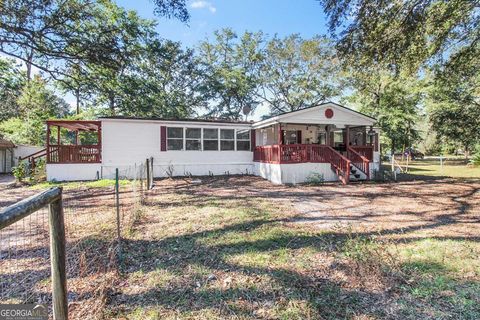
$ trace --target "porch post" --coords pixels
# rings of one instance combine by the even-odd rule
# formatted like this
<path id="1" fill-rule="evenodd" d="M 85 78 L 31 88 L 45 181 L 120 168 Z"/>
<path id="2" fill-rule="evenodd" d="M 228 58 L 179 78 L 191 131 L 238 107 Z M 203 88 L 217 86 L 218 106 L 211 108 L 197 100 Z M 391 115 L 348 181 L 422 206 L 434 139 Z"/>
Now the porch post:
<path id="1" fill-rule="evenodd" d="M 370 137 L 370 141 L 367 143 L 365 144 L 370 144 L 373 148 L 375 145 L 375 135 L 369 135 L 367 132 L 369 139 Z M 373 126 L 370 126 L 369 132 L 374 132 L 373 130 Z"/>
<path id="2" fill-rule="evenodd" d="M 60 146 L 60 126 L 57 126 L 57 145 Z"/>
<path id="3" fill-rule="evenodd" d="M 278 144 L 281 145 L 282 145 L 282 140 L 283 142 L 282 135 L 282 127 L 280 122 L 279 124 L 278 139 Z"/>
<path id="4" fill-rule="evenodd" d="M 97 127 L 97 138 L 98 150 L 97 161 L 100 162 L 102 161 L 102 133 L 101 122 L 100 122 Z"/>
<path id="5" fill-rule="evenodd" d="M 346 136 L 345 143 L 346 148 L 348 148 L 350 144 L 350 127 L 351 126 L 347 125 L 345 127 L 346 132 Z"/>
<path id="6" fill-rule="evenodd" d="M 47 125 L 46 142 L 46 152 L 47 150 L 46 157 L 46 162 L 49 163 L 50 163 L 50 125 L 47 121 Z"/>

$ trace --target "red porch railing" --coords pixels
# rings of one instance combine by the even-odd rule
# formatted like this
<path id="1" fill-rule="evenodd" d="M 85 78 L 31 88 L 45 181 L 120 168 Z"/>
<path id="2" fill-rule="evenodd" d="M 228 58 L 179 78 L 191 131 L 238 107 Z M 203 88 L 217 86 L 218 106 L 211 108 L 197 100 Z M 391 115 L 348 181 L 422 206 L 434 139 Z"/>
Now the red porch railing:
<path id="1" fill-rule="evenodd" d="M 293 145 L 277 145 L 257 146 L 254 151 L 254 161 L 259 162 L 282 164 L 305 163 L 309 162 L 318 163 L 330 163 L 333 169 L 336 173 L 341 181 L 345 184 L 349 182 L 350 170 L 350 160 L 345 157 L 331 147 L 326 145 L 295 144 Z"/>
<path id="2" fill-rule="evenodd" d="M 373 161 L 373 146 L 367 145 L 365 146 L 348 146 L 362 156 L 366 158 L 370 161 Z"/>
<path id="3" fill-rule="evenodd" d="M 101 158 L 100 145 L 49 145 L 47 155 L 47 163 L 101 163 Z"/>
<path id="4" fill-rule="evenodd" d="M 370 160 L 366 157 L 357 151 L 357 149 L 351 146 L 347 148 L 347 157 L 352 163 L 352 164 L 365 174 L 367 177 L 367 179 L 370 179 L 370 173 L 369 166 Z M 367 150 L 365 149 L 359 149 L 362 150 Z"/>

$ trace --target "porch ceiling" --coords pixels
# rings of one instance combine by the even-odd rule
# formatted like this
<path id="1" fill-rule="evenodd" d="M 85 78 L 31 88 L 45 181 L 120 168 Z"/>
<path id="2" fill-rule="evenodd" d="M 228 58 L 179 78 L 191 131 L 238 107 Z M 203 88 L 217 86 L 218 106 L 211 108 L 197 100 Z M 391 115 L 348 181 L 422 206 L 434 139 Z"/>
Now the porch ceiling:
<path id="1" fill-rule="evenodd" d="M 56 126 L 67 129 L 67 130 L 72 131 L 94 131 L 92 132 L 98 131 L 101 125 L 101 121 L 78 120 L 51 120 L 47 121 L 47 126 Z"/>

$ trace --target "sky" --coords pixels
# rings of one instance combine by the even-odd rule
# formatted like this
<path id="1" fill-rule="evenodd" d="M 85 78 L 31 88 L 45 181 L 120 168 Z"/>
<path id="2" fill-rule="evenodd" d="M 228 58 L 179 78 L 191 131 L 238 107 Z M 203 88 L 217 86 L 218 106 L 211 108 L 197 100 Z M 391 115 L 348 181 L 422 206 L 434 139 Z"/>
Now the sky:
<path id="1" fill-rule="evenodd" d="M 144 18 L 154 19 L 158 22 L 157 31 L 160 37 L 180 42 L 186 47 L 196 47 L 200 41 L 213 38 L 213 31 L 228 27 L 240 34 L 246 31 L 261 31 L 268 36 L 277 35 L 281 37 L 296 33 L 305 38 L 328 34 L 327 20 L 322 8 L 317 0 L 213 0 L 209 1 L 199 0 L 189 0 L 187 4 L 190 15 L 190 21 L 186 23 L 173 19 L 158 17 L 154 15 L 154 3 L 150 0 L 116 0 L 117 4 L 125 9 L 137 11 L 140 16 Z M 263 104 L 258 106 L 254 114 L 249 116 L 249 120 L 259 120 L 262 115 L 268 114 L 269 108 Z M 71 105 L 75 105 L 75 98 L 70 94 L 66 94 L 63 98 Z M 35 68 L 34 73 L 39 72 Z"/>
<path id="2" fill-rule="evenodd" d="M 325 16 L 322 8 L 317 0 L 213 0 L 209 1 L 197 0 L 188 0 L 188 8 L 191 18 L 187 24 L 174 20 L 156 17 L 153 13 L 154 9 L 153 1 L 147 0 L 116 0 L 117 4 L 125 8 L 137 11 L 141 17 L 154 19 L 158 20 L 157 30 L 160 36 L 172 40 L 182 42 L 185 46 L 194 47 L 201 41 L 212 36 L 215 30 L 228 27 L 239 33 L 246 31 L 261 31 L 272 36 L 276 34 L 283 36 L 298 32 L 302 37 L 311 37 L 315 35 L 327 34 L 328 30 Z"/>
<path id="3" fill-rule="evenodd" d="M 328 34 L 327 20 L 322 8 L 317 0 L 212 0 L 208 1 L 200 0 L 191 0 L 187 2 L 190 19 L 189 23 L 183 23 L 177 20 L 154 16 L 154 3 L 150 0 L 116 0 L 118 5 L 127 9 L 137 11 L 141 17 L 158 20 L 157 33 L 163 38 L 180 42 L 186 47 L 196 47 L 201 41 L 213 38 L 213 31 L 228 27 L 240 34 L 246 31 L 261 31 L 268 36 L 277 35 L 281 37 L 296 33 L 305 38 Z M 259 120 L 264 115 L 268 114 L 269 110 L 267 104 L 262 104 L 257 107 L 255 113 L 249 116 L 248 120 Z"/>

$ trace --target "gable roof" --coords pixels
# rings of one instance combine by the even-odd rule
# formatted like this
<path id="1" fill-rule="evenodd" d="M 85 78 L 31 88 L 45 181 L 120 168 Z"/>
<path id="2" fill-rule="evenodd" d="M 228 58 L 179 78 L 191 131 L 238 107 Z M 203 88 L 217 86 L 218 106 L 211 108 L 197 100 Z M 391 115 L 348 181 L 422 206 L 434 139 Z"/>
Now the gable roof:
<path id="1" fill-rule="evenodd" d="M 168 118 L 146 117 L 111 116 L 100 117 L 99 120 L 119 120 L 158 121 L 174 123 L 177 122 L 213 123 L 239 125 L 248 125 L 257 128 L 264 127 L 274 123 L 280 122 L 281 120 L 290 119 L 297 117 L 302 120 L 298 120 L 297 123 L 315 123 L 323 120 L 326 124 L 331 123 L 335 123 L 342 124 L 338 118 L 334 119 L 319 119 L 318 112 L 323 108 L 329 108 L 337 109 L 339 113 L 343 113 L 344 118 L 348 118 L 350 120 L 344 120 L 344 124 L 357 125 L 373 125 L 376 121 L 376 119 L 357 111 L 334 102 L 326 102 L 318 105 L 298 110 L 282 113 L 257 122 L 251 121 L 243 121 L 223 119 L 206 119 L 196 118 L 192 119 L 182 118 Z M 305 118 L 301 118 L 304 113 L 312 113 L 312 117 L 308 116 Z M 354 119 L 358 121 L 351 121 L 350 119 Z"/>
<path id="2" fill-rule="evenodd" d="M 299 118 L 305 114 L 310 113 L 313 115 L 317 115 L 314 111 L 319 111 L 323 109 L 328 107 L 340 110 L 342 112 L 349 115 L 354 116 L 354 118 L 360 119 L 369 123 L 369 124 L 373 124 L 376 120 L 376 119 L 367 115 L 357 111 L 334 102 L 326 102 L 315 106 L 309 107 L 303 109 L 282 113 L 278 115 L 272 116 L 263 120 L 254 123 L 254 127 L 262 127 L 272 124 L 270 123 L 282 122 L 282 120 L 293 119 L 297 117 Z M 336 120 L 324 119 L 333 123 Z"/>

